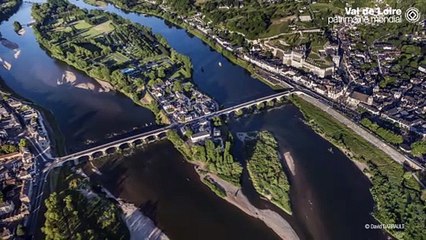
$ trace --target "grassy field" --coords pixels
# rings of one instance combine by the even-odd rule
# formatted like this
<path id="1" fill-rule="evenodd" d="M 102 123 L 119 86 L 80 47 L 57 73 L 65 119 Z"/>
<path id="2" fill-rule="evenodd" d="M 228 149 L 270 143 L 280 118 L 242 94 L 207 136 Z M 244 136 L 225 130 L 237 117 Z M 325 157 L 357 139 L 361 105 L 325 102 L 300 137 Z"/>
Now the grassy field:
<path id="1" fill-rule="evenodd" d="M 85 21 L 84 20 L 80 20 L 76 22 L 73 26 L 78 30 L 82 30 L 90 28 L 93 25 L 91 25 Z"/>
<path id="2" fill-rule="evenodd" d="M 114 64 L 121 64 L 126 62 L 130 60 L 129 59 L 128 57 L 124 55 L 119 52 L 113 52 L 107 58 L 106 57 L 104 61 L 105 63 L 113 60 Z"/>
<path id="3" fill-rule="evenodd" d="M 84 37 L 89 38 L 93 38 L 101 34 L 106 34 L 113 31 L 114 29 L 114 27 L 111 21 L 107 21 L 100 24 L 94 26 L 87 23 L 83 21 L 85 23 L 82 23 L 76 24 L 76 29 L 78 24 L 81 30 L 86 30 L 81 33 L 81 36 Z M 87 24 L 89 25 L 87 28 Z"/>

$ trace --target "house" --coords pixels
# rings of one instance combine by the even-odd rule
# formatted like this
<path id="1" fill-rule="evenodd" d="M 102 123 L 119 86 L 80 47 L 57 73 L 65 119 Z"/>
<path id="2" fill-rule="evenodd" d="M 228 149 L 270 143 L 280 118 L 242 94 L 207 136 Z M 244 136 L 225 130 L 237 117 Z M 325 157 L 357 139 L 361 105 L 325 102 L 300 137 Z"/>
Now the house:
<path id="1" fill-rule="evenodd" d="M 213 131 L 213 136 L 216 137 L 220 137 L 221 136 L 221 132 L 220 129 L 216 128 L 214 128 Z"/>
<path id="2" fill-rule="evenodd" d="M 349 104 L 353 106 L 358 106 L 358 104 L 363 103 L 367 105 L 372 105 L 373 103 L 373 97 L 369 95 L 357 91 L 353 91 L 347 98 L 348 105 Z"/>
<path id="3" fill-rule="evenodd" d="M 10 213 L 15 209 L 15 206 L 13 202 L 4 202 L 0 204 L 0 216 L 3 215 Z"/>
<path id="4" fill-rule="evenodd" d="M 192 142 L 194 143 L 205 140 L 206 139 L 210 138 L 210 133 L 207 131 L 201 131 L 203 132 L 199 132 L 194 134 L 190 137 Z"/>

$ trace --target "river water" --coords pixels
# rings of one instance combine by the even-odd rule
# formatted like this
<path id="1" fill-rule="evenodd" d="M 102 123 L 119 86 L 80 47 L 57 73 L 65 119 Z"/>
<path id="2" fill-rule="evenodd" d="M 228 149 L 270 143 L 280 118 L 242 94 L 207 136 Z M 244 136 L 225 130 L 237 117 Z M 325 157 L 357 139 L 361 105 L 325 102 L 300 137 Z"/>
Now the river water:
<path id="1" fill-rule="evenodd" d="M 106 93 L 98 83 L 72 68 L 49 57 L 36 41 L 31 27 L 25 27 L 26 33 L 21 37 L 13 31 L 13 22 L 18 21 L 23 25 L 31 22 L 31 4 L 25 2 L 16 14 L 0 25 L 0 31 L 4 38 L 19 45 L 19 53 L 0 45 L 0 57 L 11 65 L 10 70 L 0 66 L 0 74 L 8 86 L 18 94 L 49 110 L 54 115 L 66 142 L 67 152 L 73 152 L 85 147 L 86 144 L 102 141 L 107 138 L 126 133 L 138 129 L 137 131 L 145 131 L 156 127 L 154 115 L 148 110 L 138 106 L 121 94 L 111 91 Z M 154 32 L 163 34 L 173 48 L 182 53 L 191 57 L 194 66 L 193 79 L 200 89 L 216 99 L 220 105 L 229 106 L 273 93 L 271 89 L 262 83 L 252 78 L 248 72 L 241 68 L 232 64 L 222 56 L 205 45 L 199 39 L 189 36 L 184 30 L 170 27 L 158 18 L 140 16 L 136 14 L 126 14 L 130 20 L 152 27 Z M 70 83 L 60 84 L 60 79 L 67 70 L 75 74 L 76 80 Z M 122 12 L 111 6 L 107 9 L 125 16 Z M 81 1 L 74 2 L 80 6 L 91 7 Z M 222 62 L 222 67 L 219 66 L 218 62 Z"/>
<path id="2" fill-rule="evenodd" d="M 234 132 L 268 129 L 277 137 L 282 152 L 290 150 L 295 161 L 296 175 L 289 178 L 292 185 L 291 196 L 293 207 L 293 216 L 289 216 L 278 210 L 290 223 L 302 239 L 383 239 L 382 231 L 364 230 L 364 224 L 375 222 L 370 213 L 373 208 L 373 201 L 368 190 L 369 182 L 350 160 L 337 150 L 329 151 L 331 144 L 321 138 L 302 122 L 300 113 L 291 104 L 278 109 L 232 121 L 229 128 Z M 236 208 L 217 197 L 206 187 L 200 183 L 193 169 L 168 142 L 161 142 L 137 151 L 130 156 L 112 158 L 99 164 L 103 175 L 97 178 L 115 194 L 134 203 L 173 239 L 277 239 L 276 235 L 261 222 L 244 214 Z M 98 143 L 116 135 L 127 134 L 132 131 L 145 131 L 156 127 L 153 114 L 147 110 L 137 106 L 124 96 L 113 91 L 106 92 L 98 83 L 69 67 L 50 58 L 36 42 L 31 27 L 25 27 L 26 33 L 19 37 L 13 30 L 12 21 L 18 21 L 24 24 L 30 22 L 30 4 L 24 3 L 18 12 L 0 26 L 3 37 L 19 45 L 19 53 L 0 45 L 0 57 L 11 65 L 10 70 L 0 67 L 0 74 L 8 86 L 18 94 L 52 112 L 65 139 L 68 152 L 76 151 L 91 143 Z M 155 33 L 161 33 L 176 50 L 191 57 L 194 67 L 194 81 L 200 89 L 216 99 L 221 105 L 228 106 L 273 93 L 271 89 L 253 78 L 242 68 L 232 64 L 222 56 L 182 29 L 171 26 L 159 18 L 123 12 L 110 5 L 105 10 L 116 13 L 135 22 L 151 27 Z M 275 208 L 259 198 L 245 180 L 243 190 L 253 203 L 261 207 Z M 74 73 L 77 80 L 63 84 L 57 80 L 67 71 Z M 244 161 L 241 143 L 233 150 L 240 161 Z M 82 2 L 73 0 L 79 7 L 94 8 Z"/>

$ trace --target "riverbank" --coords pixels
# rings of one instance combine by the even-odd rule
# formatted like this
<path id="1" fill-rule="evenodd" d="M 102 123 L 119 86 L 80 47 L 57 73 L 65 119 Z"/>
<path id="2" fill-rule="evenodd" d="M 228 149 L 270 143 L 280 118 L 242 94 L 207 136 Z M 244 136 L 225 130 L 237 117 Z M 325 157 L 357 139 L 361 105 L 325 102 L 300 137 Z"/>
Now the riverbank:
<path id="1" fill-rule="evenodd" d="M 1 11 L 0 18 L 0 23 L 3 21 L 8 20 L 19 8 L 22 4 L 23 1 L 21 0 L 13 0 L 9 1 L 2 1 L 0 4 Z M 1 38 L 1 33 L 0 36 Z"/>
<path id="2" fill-rule="evenodd" d="M 226 195 L 221 197 L 228 202 L 237 207 L 244 212 L 249 215 L 253 217 L 257 218 L 261 220 L 270 228 L 281 238 L 287 240 L 295 240 L 300 239 L 287 221 L 281 216 L 277 213 L 271 210 L 267 209 L 260 209 L 255 207 L 242 192 L 240 187 L 235 186 L 228 182 L 213 174 L 209 173 L 203 175 L 197 168 L 200 165 L 193 163 L 196 167 L 196 171 L 199 175 L 201 181 L 207 177 L 213 180 L 215 184 L 219 185 L 220 188 L 223 189 Z"/>
<path id="3" fill-rule="evenodd" d="M 291 154 L 291 152 L 285 152 L 282 157 L 281 159 L 283 160 L 283 161 L 287 166 L 290 172 L 293 176 L 296 175 L 295 164 L 293 158 Z"/>
<path id="4" fill-rule="evenodd" d="M 157 227 L 155 225 L 151 219 L 143 215 L 137 207 L 130 203 L 128 203 L 121 199 L 115 196 L 105 188 L 106 187 L 101 186 L 101 191 L 106 194 L 107 198 L 113 199 L 121 210 L 122 214 L 121 218 L 123 219 L 129 231 L 130 235 L 130 240 L 138 240 L 142 239 L 155 240 L 168 240 L 169 238 Z M 94 174 L 101 175 L 101 172 L 95 167 L 91 161 L 88 171 L 89 170 Z M 89 180 L 91 178 L 84 173 L 82 176 Z"/>
<path id="5" fill-rule="evenodd" d="M 281 90 L 284 88 L 282 86 L 278 86 L 273 84 L 258 74 L 255 67 L 247 61 L 236 56 L 230 51 L 224 48 L 217 42 L 197 29 L 191 26 L 179 19 L 175 19 L 166 13 L 162 10 L 158 10 L 158 8 L 152 9 L 143 6 L 142 4 L 137 6 L 136 8 L 130 8 L 125 5 L 115 3 L 114 1 L 106 0 L 105 2 L 112 5 L 121 10 L 131 12 L 139 13 L 152 16 L 158 17 L 166 21 L 171 23 L 176 26 L 186 30 L 190 34 L 195 36 L 201 40 L 210 47 L 221 54 L 231 62 L 243 68 L 250 73 L 252 77 L 262 82 L 267 85 L 274 90 Z M 98 6 L 95 4 L 91 4 L 92 6 Z"/>
<path id="6" fill-rule="evenodd" d="M 303 114 L 308 124 L 314 131 L 337 147 L 353 161 L 362 163 L 362 165 L 356 163 L 357 167 L 361 166 L 365 175 L 370 179 L 371 183 L 370 192 L 373 197 L 376 207 L 373 213 L 378 222 L 385 224 L 393 223 L 398 224 L 404 224 L 406 227 L 402 229 L 384 229 L 398 239 L 402 239 L 406 237 L 413 239 L 421 234 L 426 218 L 422 211 L 413 211 L 413 205 L 420 209 L 424 208 L 424 203 L 421 199 L 421 190 L 419 185 L 409 172 L 405 172 L 402 166 L 391 159 L 386 153 L 374 146 L 356 133 L 347 126 L 341 123 L 328 113 L 315 106 L 298 96 L 293 96 L 289 98 L 293 103 Z M 407 213 L 411 214 L 402 221 L 398 216 L 408 216 Z M 406 204 L 396 204 L 402 201 L 406 201 Z"/>
<path id="7" fill-rule="evenodd" d="M 54 117 L 52 112 L 19 95 L 6 85 L 6 84 L 0 75 L 0 93 L 2 94 L 9 95 L 36 109 L 42 116 L 43 122 L 47 130 L 48 136 L 52 150 L 51 152 L 55 156 L 61 156 L 66 154 L 65 143 L 65 139 Z"/>

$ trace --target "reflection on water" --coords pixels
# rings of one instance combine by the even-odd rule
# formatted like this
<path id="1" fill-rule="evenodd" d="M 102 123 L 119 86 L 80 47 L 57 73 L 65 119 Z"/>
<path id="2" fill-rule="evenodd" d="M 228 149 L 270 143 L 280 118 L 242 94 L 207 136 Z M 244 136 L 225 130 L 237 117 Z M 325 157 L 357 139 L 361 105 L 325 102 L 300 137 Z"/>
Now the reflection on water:
<path id="1" fill-rule="evenodd" d="M 9 49 L 14 50 L 19 48 L 19 45 L 4 38 L 1 38 L 0 41 L 3 46 Z"/>

